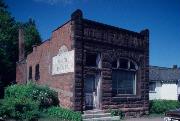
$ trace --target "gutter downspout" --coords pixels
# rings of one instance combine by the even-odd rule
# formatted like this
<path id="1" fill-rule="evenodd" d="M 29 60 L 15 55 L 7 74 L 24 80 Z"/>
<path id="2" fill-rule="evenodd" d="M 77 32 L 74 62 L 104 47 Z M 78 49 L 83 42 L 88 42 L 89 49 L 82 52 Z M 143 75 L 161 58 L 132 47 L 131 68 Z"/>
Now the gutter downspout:
<path id="1" fill-rule="evenodd" d="M 180 79 L 178 79 L 177 84 L 177 100 L 179 100 L 179 86 L 178 88 L 180 80 Z"/>

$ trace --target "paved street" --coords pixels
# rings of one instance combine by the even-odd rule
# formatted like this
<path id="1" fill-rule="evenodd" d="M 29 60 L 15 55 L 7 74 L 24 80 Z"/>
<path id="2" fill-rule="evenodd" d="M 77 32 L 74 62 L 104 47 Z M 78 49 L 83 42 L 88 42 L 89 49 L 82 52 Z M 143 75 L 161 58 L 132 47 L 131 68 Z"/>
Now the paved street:
<path id="1" fill-rule="evenodd" d="M 127 121 L 163 121 L 163 118 L 157 117 L 155 118 L 135 118 L 124 120 Z"/>

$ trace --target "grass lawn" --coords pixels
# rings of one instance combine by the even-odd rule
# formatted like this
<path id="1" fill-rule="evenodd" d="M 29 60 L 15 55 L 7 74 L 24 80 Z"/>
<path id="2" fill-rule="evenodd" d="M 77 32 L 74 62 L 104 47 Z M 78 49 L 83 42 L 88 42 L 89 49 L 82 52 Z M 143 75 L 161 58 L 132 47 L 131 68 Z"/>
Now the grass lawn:
<path id="1" fill-rule="evenodd" d="M 41 118 L 37 120 L 40 121 L 69 121 L 67 120 L 61 120 L 57 118 Z"/>
<path id="2" fill-rule="evenodd" d="M 36 121 L 68 121 L 66 120 L 61 120 L 57 118 L 41 118 Z M 9 120 L 5 120 L 8 121 L 17 121 L 13 119 L 7 119 Z"/>
<path id="3" fill-rule="evenodd" d="M 150 114 L 146 117 L 151 118 L 160 117 L 164 117 L 166 115 L 162 114 Z"/>

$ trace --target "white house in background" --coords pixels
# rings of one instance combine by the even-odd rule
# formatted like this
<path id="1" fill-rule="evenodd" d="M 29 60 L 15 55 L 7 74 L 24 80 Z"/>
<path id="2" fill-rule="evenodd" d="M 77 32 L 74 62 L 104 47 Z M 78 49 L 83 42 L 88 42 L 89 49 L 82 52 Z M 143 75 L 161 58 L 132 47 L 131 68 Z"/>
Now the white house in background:
<path id="1" fill-rule="evenodd" d="M 150 100 L 159 99 L 174 100 L 178 100 L 178 96 L 180 93 L 180 68 L 177 68 L 177 65 L 174 65 L 173 68 L 162 67 L 154 66 L 150 66 L 149 75 L 150 80 L 149 89 L 149 98 Z"/>

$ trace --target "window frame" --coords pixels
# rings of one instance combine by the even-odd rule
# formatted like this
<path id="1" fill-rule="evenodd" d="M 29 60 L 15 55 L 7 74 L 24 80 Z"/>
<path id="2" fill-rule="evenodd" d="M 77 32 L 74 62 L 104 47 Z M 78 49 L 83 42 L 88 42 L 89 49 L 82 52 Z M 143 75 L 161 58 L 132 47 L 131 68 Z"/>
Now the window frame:
<path id="1" fill-rule="evenodd" d="M 137 71 L 138 69 L 137 63 L 130 59 L 126 58 L 119 58 L 112 61 L 112 62 L 116 61 L 118 63 L 116 65 L 118 66 L 115 68 L 112 66 L 112 69 L 116 69 L 128 70 Z M 120 68 L 120 59 L 123 59 L 128 60 L 128 68 Z M 130 66 L 131 63 L 133 63 L 135 67 L 135 69 L 131 69 Z"/>
<path id="2" fill-rule="evenodd" d="M 129 94 L 124 94 L 118 93 L 118 89 L 116 89 L 116 94 L 114 94 L 114 96 L 121 95 L 137 95 L 137 73 L 138 69 L 137 62 L 136 64 L 133 60 L 126 58 L 118 58 L 117 60 L 116 58 L 117 65 L 116 63 L 117 67 L 118 68 L 113 68 L 112 66 L 112 74 L 113 72 L 113 71 L 118 70 L 126 71 L 130 72 L 134 72 L 135 73 L 134 75 L 134 79 L 133 82 L 134 80 L 133 84 L 134 82 L 133 89 L 133 93 Z M 123 59 L 124 59 L 128 61 L 128 65 L 127 68 L 120 68 L 120 60 Z M 135 69 L 131 69 L 130 66 L 131 61 L 134 65 L 135 67 Z M 116 79 L 116 84 L 118 84 L 118 82 Z M 112 80 L 113 82 L 113 79 Z"/>

